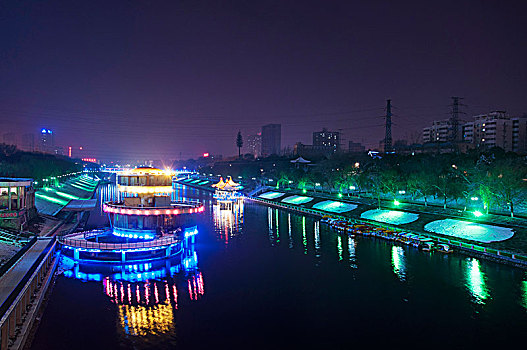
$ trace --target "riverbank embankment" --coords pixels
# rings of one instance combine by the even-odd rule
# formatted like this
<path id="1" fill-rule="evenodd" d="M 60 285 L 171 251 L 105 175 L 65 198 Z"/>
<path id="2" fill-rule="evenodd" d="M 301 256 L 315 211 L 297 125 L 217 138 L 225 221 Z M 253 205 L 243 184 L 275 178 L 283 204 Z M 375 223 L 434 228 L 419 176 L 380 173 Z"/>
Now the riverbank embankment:
<path id="1" fill-rule="evenodd" d="M 246 193 L 248 199 L 270 206 L 320 217 L 324 216 L 346 221 L 352 224 L 367 224 L 398 232 L 408 232 L 431 239 L 438 244 L 444 243 L 449 245 L 457 251 L 469 255 L 527 268 L 527 220 L 519 218 L 512 222 L 507 218 L 496 215 L 477 217 L 470 212 L 465 212 L 457 210 L 444 210 L 415 205 L 404 205 L 383 201 L 379 207 L 378 202 L 367 198 L 352 198 L 326 194 L 288 189 L 276 189 L 268 187 L 252 192 L 252 197 Z M 214 191 L 210 183 L 204 183 L 204 179 L 179 179 L 176 183 L 207 191 Z"/>
<path id="2" fill-rule="evenodd" d="M 36 192 L 35 201 L 39 216 L 39 221 L 35 226 L 34 232 L 41 236 L 51 236 L 65 234 L 73 231 L 80 223 L 83 219 L 83 215 L 95 205 L 96 201 L 94 196 L 100 181 L 94 180 L 85 175 L 81 175 L 70 179 L 63 183 L 55 187 L 46 187 Z M 83 204 L 88 203 L 83 210 L 79 210 L 79 203 Z"/>

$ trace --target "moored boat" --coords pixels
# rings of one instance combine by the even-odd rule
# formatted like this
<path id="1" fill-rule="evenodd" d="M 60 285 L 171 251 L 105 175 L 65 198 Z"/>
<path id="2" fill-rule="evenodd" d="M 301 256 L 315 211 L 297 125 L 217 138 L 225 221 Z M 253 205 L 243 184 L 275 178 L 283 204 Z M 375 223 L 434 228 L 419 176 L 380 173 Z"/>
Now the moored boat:
<path id="1" fill-rule="evenodd" d="M 453 251 L 453 250 L 448 244 L 440 243 L 441 244 L 436 244 L 434 248 L 435 248 L 436 251 L 443 253 L 452 253 Z"/>

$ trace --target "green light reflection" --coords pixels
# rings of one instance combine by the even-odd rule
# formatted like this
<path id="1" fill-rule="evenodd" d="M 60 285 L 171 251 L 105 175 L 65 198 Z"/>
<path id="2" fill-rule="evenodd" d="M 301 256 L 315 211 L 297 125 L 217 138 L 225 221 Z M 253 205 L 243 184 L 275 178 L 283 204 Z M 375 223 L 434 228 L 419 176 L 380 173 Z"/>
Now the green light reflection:
<path id="1" fill-rule="evenodd" d="M 302 218 L 302 222 L 303 236 L 303 240 L 302 240 L 304 248 L 304 254 L 306 254 L 308 253 L 307 244 L 306 227 L 306 220 L 305 216 L 303 217 Z"/>
<path id="2" fill-rule="evenodd" d="M 350 267 L 354 268 L 358 268 L 357 264 L 356 263 L 356 258 L 355 241 L 350 235 L 348 238 L 348 245 L 349 259 Z"/>
<path id="3" fill-rule="evenodd" d="M 488 289 L 486 285 L 486 279 L 485 275 L 481 270 L 480 264 L 478 260 L 474 258 L 470 258 L 465 261 L 466 270 L 465 273 L 466 282 L 465 285 L 469 291 L 472 296 L 478 304 L 484 304 L 486 299 L 490 297 Z"/>
<path id="4" fill-rule="evenodd" d="M 277 243 L 281 242 L 280 241 L 279 226 L 279 216 L 278 209 L 276 209 L 275 212 L 276 221 L 275 228 L 276 226 L 276 231 Z"/>
<path id="5" fill-rule="evenodd" d="M 337 260 L 342 261 L 343 259 L 343 255 L 342 240 L 340 236 L 337 236 L 337 247 L 338 255 L 339 259 Z"/>
<path id="6" fill-rule="evenodd" d="M 321 249 L 320 230 L 320 222 L 318 221 L 316 221 L 314 225 L 314 229 L 315 247 L 315 256 L 316 258 L 320 258 L 321 256 Z M 317 261 L 316 265 L 318 266 L 319 262 Z"/>
<path id="7" fill-rule="evenodd" d="M 406 279 L 406 270 L 407 272 L 406 263 L 406 258 L 404 254 L 404 250 L 402 247 L 398 246 L 392 246 L 392 250 L 391 254 L 393 271 L 401 281 L 405 281 Z"/>

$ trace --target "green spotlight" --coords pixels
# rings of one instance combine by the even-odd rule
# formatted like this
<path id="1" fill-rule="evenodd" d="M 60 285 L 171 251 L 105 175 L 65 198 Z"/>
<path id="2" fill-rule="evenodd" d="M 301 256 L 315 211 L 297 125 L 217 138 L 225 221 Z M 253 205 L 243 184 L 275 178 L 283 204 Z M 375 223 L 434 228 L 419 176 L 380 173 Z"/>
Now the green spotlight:
<path id="1" fill-rule="evenodd" d="M 481 217 L 483 214 L 479 211 L 475 211 L 473 212 L 474 216 L 479 217 Z"/>
<path id="2" fill-rule="evenodd" d="M 395 203 L 393 204 L 397 206 L 401 203 L 399 201 L 395 199 L 393 203 Z"/>

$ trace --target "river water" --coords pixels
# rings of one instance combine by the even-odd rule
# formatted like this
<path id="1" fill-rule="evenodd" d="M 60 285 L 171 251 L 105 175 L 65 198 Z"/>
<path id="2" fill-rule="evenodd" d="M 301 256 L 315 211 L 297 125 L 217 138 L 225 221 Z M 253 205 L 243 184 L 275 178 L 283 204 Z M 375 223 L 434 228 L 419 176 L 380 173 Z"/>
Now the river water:
<path id="1" fill-rule="evenodd" d="M 186 267 L 175 262 L 128 267 L 119 274 L 100 273 L 84 274 L 72 273 L 67 261 L 63 262 L 53 290 L 32 345 L 32 349 L 182 349 L 299 348 L 303 347 L 336 348 L 378 347 L 405 348 L 432 347 L 487 348 L 493 345 L 522 348 L 527 328 L 527 274 L 520 269 L 455 254 L 424 253 L 412 247 L 394 245 L 374 238 L 352 237 L 338 233 L 313 218 L 267 207 L 247 201 L 233 212 L 221 211 L 213 205 L 211 193 L 178 186 L 173 197 L 199 199 L 206 204 L 206 211 L 198 221 L 199 232 L 190 264 Z M 87 222 L 92 226 L 107 225 L 107 220 L 98 207 Z M 99 189 L 99 198 L 112 199 L 116 190 L 110 186 Z"/>

